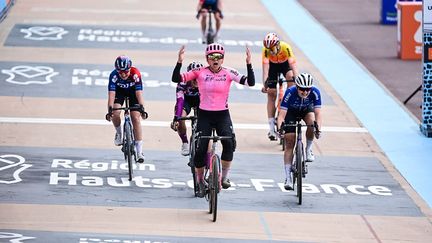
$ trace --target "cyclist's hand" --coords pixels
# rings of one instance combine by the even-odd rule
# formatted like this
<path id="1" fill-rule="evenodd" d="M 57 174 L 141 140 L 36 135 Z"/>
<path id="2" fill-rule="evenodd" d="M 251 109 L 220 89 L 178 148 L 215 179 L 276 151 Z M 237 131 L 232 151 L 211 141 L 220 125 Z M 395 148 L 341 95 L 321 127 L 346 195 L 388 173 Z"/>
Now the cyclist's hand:
<path id="1" fill-rule="evenodd" d="M 262 93 L 267 93 L 268 87 L 267 89 L 264 85 L 261 90 Z"/>
<path id="2" fill-rule="evenodd" d="M 105 119 L 110 122 L 112 118 L 112 107 L 110 107 L 112 106 L 108 107 L 108 112 L 105 116 Z"/>
<path id="3" fill-rule="evenodd" d="M 178 61 L 176 62 L 181 63 L 182 63 L 184 58 L 185 48 L 185 47 L 183 44 L 179 50 L 178 55 Z"/>
<path id="4" fill-rule="evenodd" d="M 249 64 L 251 63 L 251 53 L 249 48 L 246 44 L 246 63 Z"/>
<path id="5" fill-rule="evenodd" d="M 218 10 L 221 20 L 222 18 L 223 20 L 224 16 L 222 12 L 223 11 Z"/>
<path id="6" fill-rule="evenodd" d="M 177 132 L 178 130 L 179 122 L 177 121 L 172 121 L 170 127 L 171 125 L 171 129 Z"/>
<path id="7" fill-rule="evenodd" d="M 321 136 L 321 132 L 316 121 L 314 121 L 314 134 L 316 139 L 319 139 Z"/>
<path id="8" fill-rule="evenodd" d="M 138 110 L 140 113 L 143 120 L 144 118 L 144 120 L 148 118 L 148 114 L 149 113 L 145 112 L 144 106 L 140 104 L 139 105 L 139 110 Z"/>

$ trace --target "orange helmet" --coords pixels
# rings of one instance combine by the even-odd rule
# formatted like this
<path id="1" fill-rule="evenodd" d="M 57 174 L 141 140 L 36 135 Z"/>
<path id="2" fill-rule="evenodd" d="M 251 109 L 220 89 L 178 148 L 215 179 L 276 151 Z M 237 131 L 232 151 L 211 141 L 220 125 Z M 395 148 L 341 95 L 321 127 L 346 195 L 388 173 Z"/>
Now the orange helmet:
<path id="1" fill-rule="evenodd" d="M 278 45 L 279 45 L 280 41 L 279 37 L 274 33 L 268 33 L 265 37 L 263 41 L 263 44 L 265 48 L 270 49 Z"/>

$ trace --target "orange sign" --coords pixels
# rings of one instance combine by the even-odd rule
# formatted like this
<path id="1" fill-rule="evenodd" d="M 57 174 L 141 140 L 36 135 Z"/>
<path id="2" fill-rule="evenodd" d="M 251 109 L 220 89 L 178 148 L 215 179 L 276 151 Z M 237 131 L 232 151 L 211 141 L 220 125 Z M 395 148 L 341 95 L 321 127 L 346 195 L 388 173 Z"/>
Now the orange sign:
<path id="1" fill-rule="evenodd" d="M 398 57 L 402 59 L 410 60 L 419 59 L 419 61 L 422 57 L 422 2 L 398 2 L 398 43 Z"/>

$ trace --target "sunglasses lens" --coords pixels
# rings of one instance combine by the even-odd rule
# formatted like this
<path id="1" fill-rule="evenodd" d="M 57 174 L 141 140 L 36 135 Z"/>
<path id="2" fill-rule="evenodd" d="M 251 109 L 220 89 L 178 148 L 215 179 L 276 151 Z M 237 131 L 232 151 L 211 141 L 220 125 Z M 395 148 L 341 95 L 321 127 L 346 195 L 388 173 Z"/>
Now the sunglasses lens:
<path id="1" fill-rule="evenodd" d="M 301 91 L 309 91 L 312 89 L 310 88 L 303 88 L 299 87 L 298 89 Z"/>
<path id="2" fill-rule="evenodd" d="M 209 54 L 207 57 L 210 59 L 214 60 L 218 60 L 223 59 L 224 56 L 222 54 L 218 53 L 212 53 L 214 54 Z"/>

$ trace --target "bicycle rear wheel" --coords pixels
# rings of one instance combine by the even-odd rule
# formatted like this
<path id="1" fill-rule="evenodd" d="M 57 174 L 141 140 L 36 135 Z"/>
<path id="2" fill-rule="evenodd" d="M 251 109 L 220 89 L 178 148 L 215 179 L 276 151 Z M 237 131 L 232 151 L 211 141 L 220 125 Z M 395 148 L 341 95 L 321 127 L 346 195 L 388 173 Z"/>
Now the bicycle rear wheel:
<path id="1" fill-rule="evenodd" d="M 301 205 L 302 203 L 302 182 L 303 174 L 302 176 L 303 170 L 303 145 L 302 143 L 298 143 L 296 147 L 296 167 L 297 175 L 296 173 L 297 185 L 297 190 L 298 204 Z"/>
<path id="2" fill-rule="evenodd" d="M 217 213 L 218 195 L 220 183 L 219 172 L 220 159 L 218 155 L 214 155 L 212 158 L 212 187 L 210 193 L 211 193 L 212 201 L 212 206 L 213 222 L 215 222 L 217 218 Z"/>
<path id="3" fill-rule="evenodd" d="M 129 123 L 125 123 L 124 126 L 124 137 L 125 135 L 124 144 L 124 148 L 125 158 L 128 164 L 129 180 L 130 181 L 132 180 L 133 176 L 133 169 L 132 156 L 133 146 L 134 146 L 132 142 L 132 131 L 131 126 Z"/>

